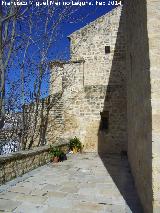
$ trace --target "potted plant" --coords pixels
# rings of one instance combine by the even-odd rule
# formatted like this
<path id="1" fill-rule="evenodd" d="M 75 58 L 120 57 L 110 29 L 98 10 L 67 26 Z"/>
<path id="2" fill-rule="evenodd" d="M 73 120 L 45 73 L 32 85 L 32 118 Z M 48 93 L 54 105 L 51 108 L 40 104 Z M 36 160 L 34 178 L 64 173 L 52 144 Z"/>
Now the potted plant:
<path id="1" fill-rule="evenodd" d="M 75 153 L 83 151 L 82 150 L 82 145 L 79 139 L 75 136 L 72 140 L 71 138 L 69 142 L 69 147 L 71 151 L 72 149 L 73 153 Z"/>
<path id="2" fill-rule="evenodd" d="M 63 150 L 62 152 L 61 149 L 58 147 L 56 147 L 50 146 L 50 152 L 49 153 L 51 157 L 51 161 L 55 163 L 59 162 L 62 156 L 64 156 Z"/>

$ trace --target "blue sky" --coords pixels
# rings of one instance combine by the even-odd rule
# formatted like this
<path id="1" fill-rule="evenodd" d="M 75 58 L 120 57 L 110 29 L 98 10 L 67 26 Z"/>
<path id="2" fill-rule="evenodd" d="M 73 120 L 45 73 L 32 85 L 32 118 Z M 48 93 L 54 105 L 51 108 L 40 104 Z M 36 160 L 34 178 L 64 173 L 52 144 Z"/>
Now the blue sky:
<path id="1" fill-rule="evenodd" d="M 47 60 L 49 61 L 56 60 L 69 60 L 70 56 L 70 50 L 69 41 L 67 37 L 69 35 L 75 31 L 83 27 L 87 24 L 93 21 L 99 17 L 103 15 L 112 10 L 115 6 L 108 5 L 109 1 L 105 1 L 105 5 L 103 6 L 96 6 L 95 7 L 96 0 L 91 0 L 94 5 L 94 6 L 86 6 L 78 7 L 77 13 L 73 13 L 73 14 L 70 20 L 63 20 L 63 21 L 59 26 L 58 31 L 59 29 L 59 35 L 56 40 L 57 41 L 53 44 L 53 48 L 50 49 L 49 55 Z M 17 60 L 15 60 L 11 70 L 9 74 L 11 82 L 13 79 L 13 85 L 17 86 L 14 83 L 14 79 L 16 79 L 20 78 L 20 69 L 18 64 L 18 60 L 21 60 L 21 58 L 23 54 L 23 51 L 22 54 L 18 54 Z M 35 80 L 34 76 L 31 76 L 31 77 L 28 81 L 25 87 L 26 91 L 33 91 L 34 82 Z M 48 84 L 45 80 L 42 85 L 42 91 L 43 95 L 44 93 L 46 94 L 41 96 L 44 97 L 48 95 Z M 27 29 L 25 25 L 25 19 L 21 27 L 24 33 Z M 35 48 L 36 50 L 36 46 L 32 46 L 30 50 L 29 51 L 31 55 Z M 17 91 L 20 95 L 21 91 L 21 85 L 17 88 Z M 26 73 L 27 71 L 32 69 L 26 64 Z M 9 92 L 11 87 L 8 84 L 6 88 Z M 38 56 L 39 55 L 35 56 L 35 61 L 37 60 L 38 63 Z M 18 99 L 15 101 L 21 103 L 21 99 Z M 43 28 L 43 25 L 38 24 Z M 45 17 L 45 12 L 43 13 L 44 17 Z M 102 2 L 98 0 L 97 1 L 98 2 Z M 15 89 L 15 93 L 16 95 L 16 91 Z M 81 1 L 82 3 L 82 0 L 78 0 Z M 28 96 L 27 99 L 29 98 L 30 99 Z M 36 35 L 36 30 L 35 33 Z"/>

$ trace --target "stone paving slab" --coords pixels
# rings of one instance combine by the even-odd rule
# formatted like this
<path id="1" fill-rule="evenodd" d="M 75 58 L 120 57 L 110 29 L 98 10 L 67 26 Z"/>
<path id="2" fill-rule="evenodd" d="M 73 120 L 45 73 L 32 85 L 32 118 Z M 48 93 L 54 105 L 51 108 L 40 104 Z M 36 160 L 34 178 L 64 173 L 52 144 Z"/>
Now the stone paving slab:
<path id="1" fill-rule="evenodd" d="M 48 164 L 33 171 L 0 187 L 0 212 L 25 213 L 60 213 L 89 213 L 93 212 L 100 213 L 142 213 L 141 207 L 137 196 L 127 160 L 125 159 L 121 160 L 119 156 L 113 155 L 100 157 L 95 153 L 87 153 L 85 154 L 69 155 L 68 160 L 57 164 Z"/>

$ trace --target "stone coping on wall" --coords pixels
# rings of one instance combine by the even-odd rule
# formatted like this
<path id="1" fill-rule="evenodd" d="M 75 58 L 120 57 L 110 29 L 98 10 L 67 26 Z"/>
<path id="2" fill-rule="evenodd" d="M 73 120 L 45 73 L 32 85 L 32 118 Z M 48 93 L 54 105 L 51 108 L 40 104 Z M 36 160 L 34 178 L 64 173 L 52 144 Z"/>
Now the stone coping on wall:
<path id="1" fill-rule="evenodd" d="M 21 159 L 27 157 L 36 155 L 49 150 L 49 146 L 42 146 L 44 147 L 39 147 L 32 150 L 21 151 L 13 153 L 6 155 L 4 155 L 0 156 L 0 165 L 3 165 L 1 164 L 6 163 L 10 161 L 15 160 Z"/>
<path id="2" fill-rule="evenodd" d="M 0 156 L 0 166 L 4 163 L 8 162 L 9 161 L 15 160 L 22 159 L 26 157 L 32 156 L 40 154 L 44 152 L 49 152 L 50 145 L 49 147 L 49 145 L 45 145 L 47 146 L 38 147 L 31 150 L 21 151 L 13 153 L 6 155 L 4 155 Z M 60 143 L 54 143 L 53 146 L 61 147 L 69 145 L 67 143 L 63 143 L 59 144 Z"/>
<path id="3" fill-rule="evenodd" d="M 49 150 L 50 146 L 51 145 L 45 145 L 47 146 L 39 147 L 35 148 L 31 150 L 21 151 L 6 155 L 0 156 L 0 185 L 15 178 L 24 174 L 32 170 L 49 162 L 50 162 Z M 62 143 L 63 142 L 60 143 L 56 142 L 58 143 L 54 143 L 53 146 L 58 147 L 60 147 L 66 154 L 68 151 L 68 145 L 66 142 Z"/>
<path id="4" fill-rule="evenodd" d="M 53 65 L 62 67 L 63 65 L 68 64 L 80 63 L 84 63 L 85 61 L 83 58 L 82 59 L 78 59 L 66 61 L 57 61 L 59 60 L 55 61 L 51 61 L 49 64 L 52 68 Z"/>

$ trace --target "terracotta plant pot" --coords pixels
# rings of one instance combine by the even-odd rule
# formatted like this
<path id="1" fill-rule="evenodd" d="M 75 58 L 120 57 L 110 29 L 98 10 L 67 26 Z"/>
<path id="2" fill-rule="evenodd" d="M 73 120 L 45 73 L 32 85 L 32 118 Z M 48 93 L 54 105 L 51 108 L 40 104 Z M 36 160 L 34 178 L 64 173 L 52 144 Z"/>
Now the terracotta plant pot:
<path id="1" fill-rule="evenodd" d="M 59 161 L 59 157 L 53 157 L 53 163 L 58 163 Z"/>
<path id="2" fill-rule="evenodd" d="M 78 149 L 77 148 L 73 148 L 73 152 L 74 154 L 78 153 Z"/>

